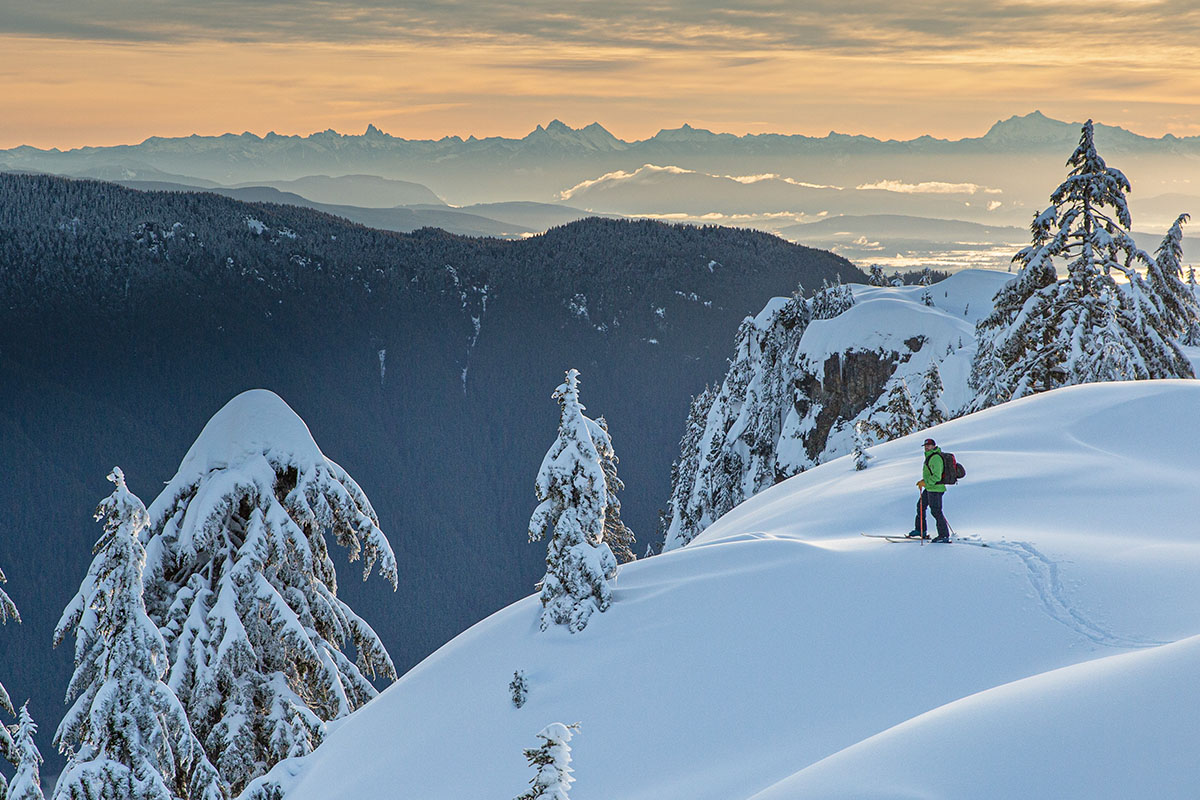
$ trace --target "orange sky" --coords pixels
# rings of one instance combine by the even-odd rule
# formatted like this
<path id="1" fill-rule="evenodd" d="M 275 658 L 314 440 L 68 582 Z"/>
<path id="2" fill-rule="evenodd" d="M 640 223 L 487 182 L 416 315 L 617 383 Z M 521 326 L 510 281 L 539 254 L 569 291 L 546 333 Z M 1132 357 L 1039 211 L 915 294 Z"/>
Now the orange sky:
<path id="1" fill-rule="evenodd" d="M 982 135 L 995 120 L 1037 109 L 1052 117 L 1075 122 L 1089 117 L 1148 135 L 1200 135 L 1200 12 L 1181 0 L 1125 0 L 1101 11 L 1076 0 L 1002 0 L 896 4 L 890 0 L 756 0 L 733 7 L 694 0 L 663 0 L 659 3 L 587 0 L 479 4 L 469 0 L 431 0 L 422 4 L 315 2 L 237 4 L 213 0 L 202 7 L 175 0 L 96 0 L 85 7 L 53 0 L 19 11 L 5 0 L 0 11 L 0 146 L 70 147 L 135 143 L 149 137 L 237 132 L 306 134 L 327 128 L 358 134 L 370 123 L 404 138 L 437 138 L 444 135 L 519 136 L 557 116 L 576 128 L 596 120 L 622 139 L 639 139 L 684 122 L 722 132 L 863 133 L 884 138 L 909 138 L 926 133 L 947 138 Z M 1086 38 L 1059 32 L 1091 27 Z"/>

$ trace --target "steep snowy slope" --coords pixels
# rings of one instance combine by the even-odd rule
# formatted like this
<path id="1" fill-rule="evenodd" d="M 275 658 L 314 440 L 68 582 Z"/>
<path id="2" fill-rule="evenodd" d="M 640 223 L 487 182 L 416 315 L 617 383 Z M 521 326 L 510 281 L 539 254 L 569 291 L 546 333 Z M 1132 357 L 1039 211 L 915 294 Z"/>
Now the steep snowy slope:
<path id="1" fill-rule="evenodd" d="M 374 702 L 345 721 L 307 762 L 284 763 L 274 774 L 292 787 L 287 800 L 375 797 L 511 798 L 523 791 L 532 774 L 520 753 L 549 722 L 583 723 L 573 748 L 576 800 L 780 800 L 794 798 L 1193 797 L 1200 782 L 1194 677 L 1200 667 L 1200 534 L 1198 381 L 1173 381 L 1077 386 L 953 420 L 931 433 L 966 464 L 968 476 L 946 499 L 947 514 L 962 542 L 950 545 L 892 544 L 858 534 L 909 530 L 925 431 L 872 449 L 871 467 L 856 473 L 847 457 L 821 465 L 753 497 L 682 549 L 622 567 L 613 607 L 577 635 L 537 631 L 538 601 L 528 597 L 473 627 L 420 664 Z M 506 685 L 518 668 L 526 672 L 530 696 L 520 710 L 510 702 Z"/>

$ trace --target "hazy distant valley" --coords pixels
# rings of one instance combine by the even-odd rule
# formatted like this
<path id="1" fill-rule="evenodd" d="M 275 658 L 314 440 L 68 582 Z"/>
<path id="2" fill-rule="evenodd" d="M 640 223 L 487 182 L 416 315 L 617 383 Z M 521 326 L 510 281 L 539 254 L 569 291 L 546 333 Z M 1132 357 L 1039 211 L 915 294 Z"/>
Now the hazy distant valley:
<path id="1" fill-rule="evenodd" d="M 831 250 L 863 266 L 875 263 L 894 268 L 1006 267 L 1013 253 L 1028 241 L 1028 221 L 1042 206 L 1078 133 L 1078 124 L 1057 121 L 1035 113 L 998 122 L 982 137 L 950 141 L 927 136 L 900 142 L 831 133 L 825 137 L 716 134 L 686 126 L 631 143 L 617 138 L 597 123 L 576 130 L 556 120 L 521 139 L 457 137 L 421 141 L 392 137 L 371 125 L 362 136 L 323 131 L 306 137 L 250 134 L 148 140 L 138 145 L 82 148 L 65 152 L 22 147 L 0 152 L 0 170 L 41 172 L 102 179 L 145 190 L 212 191 L 243 201 L 303 205 L 378 229 L 406 232 L 431 226 L 462 235 L 517 239 L 589 216 L 635 217 L 756 228 L 805 245 Z M 1097 141 L 1132 181 L 1131 207 L 1140 245 L 1151 249 L 1178 214 L 1200 210 L 1200 186 L 1193 186 L 1186 167 L 1200 160 L 1200 137 L 1146 138 L 1120 128 L 1097 125 Z"/>

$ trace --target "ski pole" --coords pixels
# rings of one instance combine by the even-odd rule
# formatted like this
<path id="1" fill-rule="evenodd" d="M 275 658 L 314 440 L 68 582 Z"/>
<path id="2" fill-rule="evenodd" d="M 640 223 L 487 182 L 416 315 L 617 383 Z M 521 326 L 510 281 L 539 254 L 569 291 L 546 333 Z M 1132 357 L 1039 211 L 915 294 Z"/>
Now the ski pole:
<path id="1" fill-rule="evenodd" d="M 919 501 L 918 505 L 920 518 L 920 524 L 919 528 L 920 538 L 920 546 L 923 547 L 926 537 L 927 524 L 926 522 L 924 502 L 924 491 L 919 489 Z"/>

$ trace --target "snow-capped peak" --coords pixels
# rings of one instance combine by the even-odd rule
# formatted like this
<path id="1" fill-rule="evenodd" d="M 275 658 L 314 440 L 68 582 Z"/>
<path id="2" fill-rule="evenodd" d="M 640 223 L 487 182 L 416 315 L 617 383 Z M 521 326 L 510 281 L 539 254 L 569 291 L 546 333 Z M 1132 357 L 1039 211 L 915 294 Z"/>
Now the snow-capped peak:
<path id="1" fill-rule="evenodd" d="M 529 134 L 521 140 L 526 143 L 539 144 L 550 144 L 592 151 L 609 151 L 626 149 L 627 144 L 614 136 L 596 121 L 580 129 L 574 129 L 556 118 L 544 127 L 540 124 Z"/>

